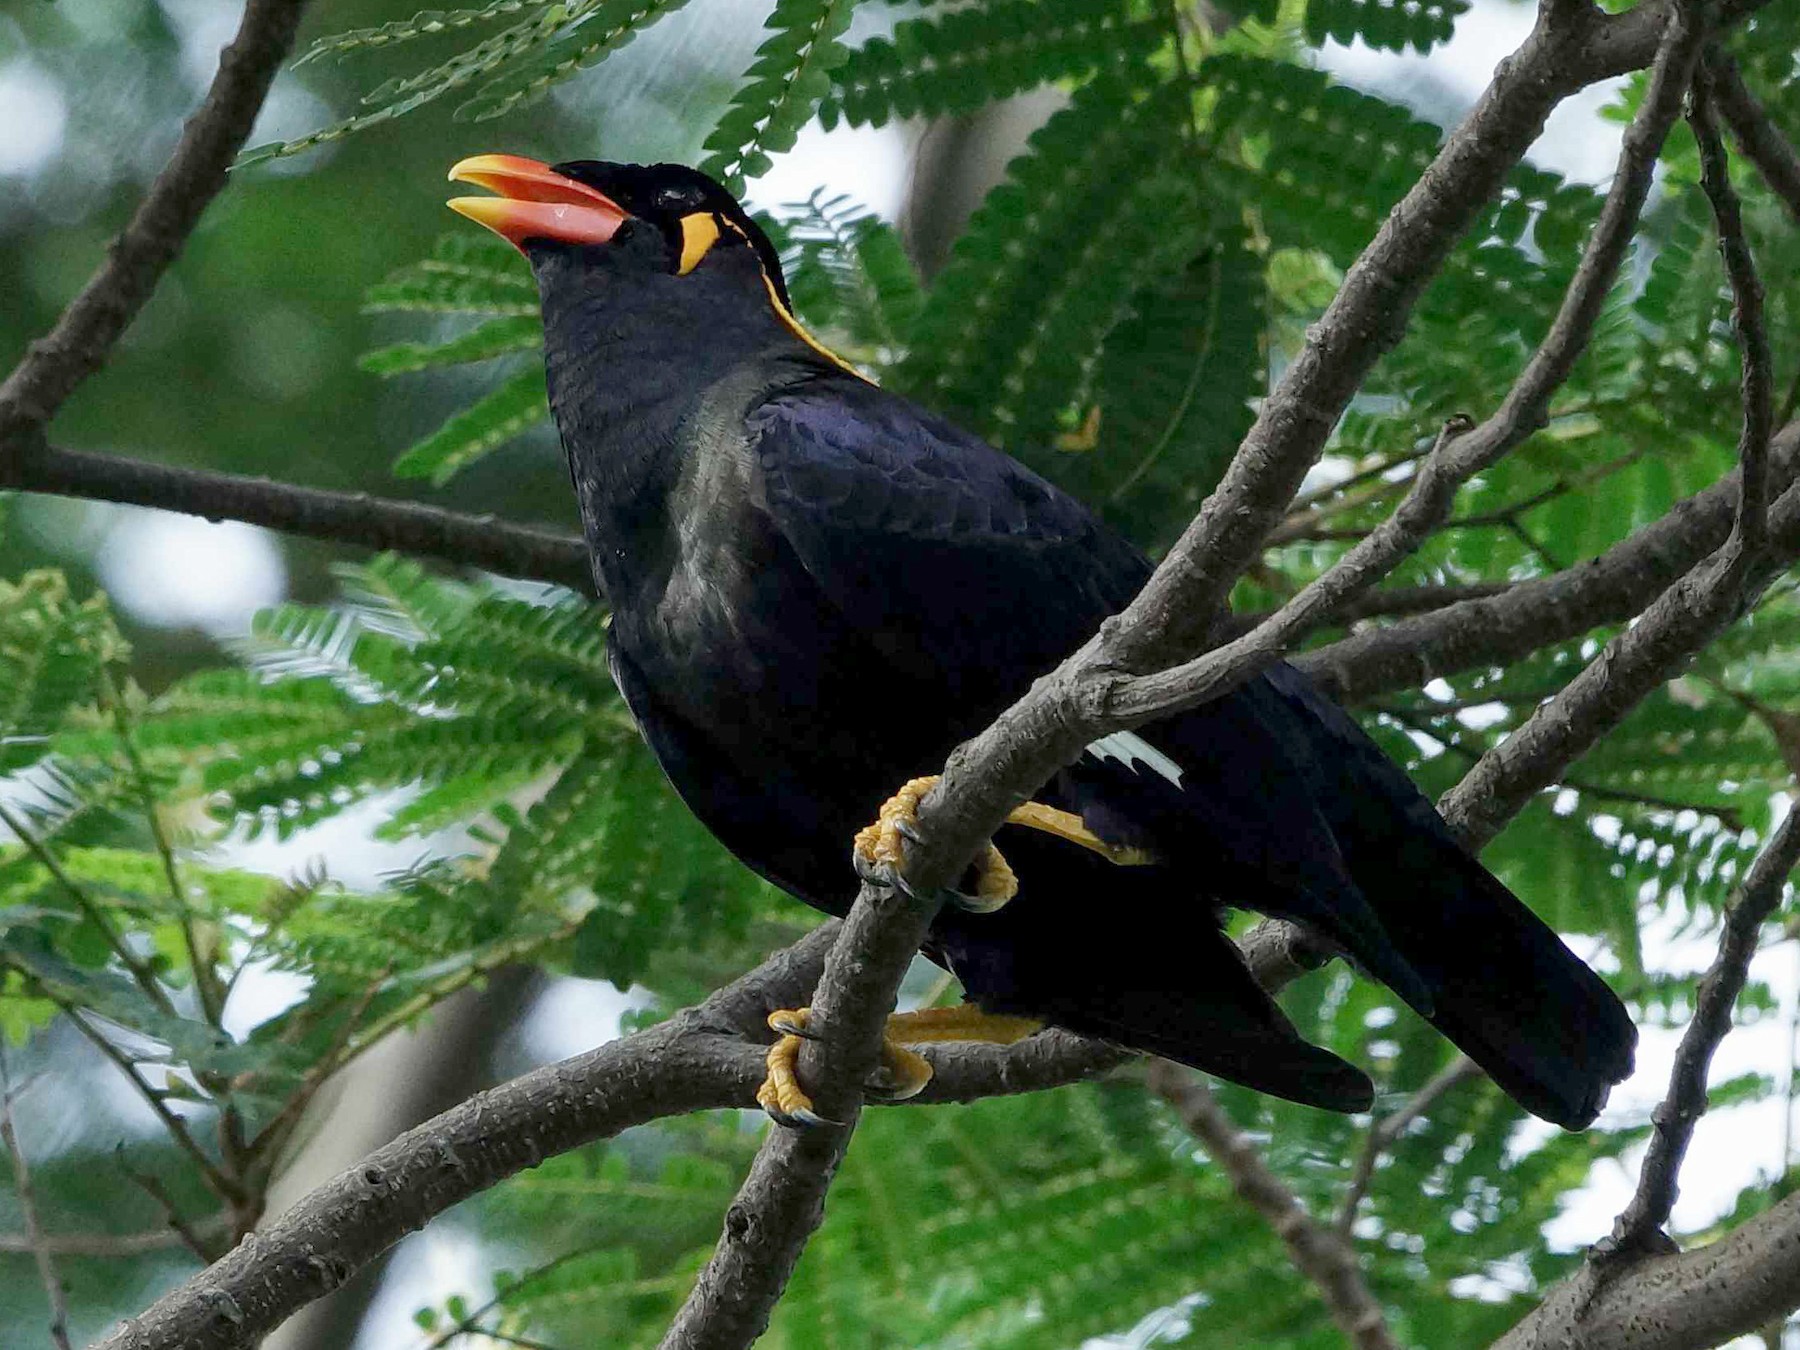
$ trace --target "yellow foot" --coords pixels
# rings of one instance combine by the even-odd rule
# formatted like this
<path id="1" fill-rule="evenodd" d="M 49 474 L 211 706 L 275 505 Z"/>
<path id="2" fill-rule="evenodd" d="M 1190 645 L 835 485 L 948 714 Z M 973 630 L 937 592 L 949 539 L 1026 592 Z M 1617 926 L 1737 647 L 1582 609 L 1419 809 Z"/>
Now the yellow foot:
<path id="1" fill-rule="evenodd" d="M 766 1055 L 767 1076 L 757 1092 L 757 1103 L 779 1124 L 816 1126 L 836 1123 L 815 1113 L 811 1099 L 800 1086 L 796 1070 L 798 1055 L 805 1040 L 810 1038 L 807 1028 L 811 1009 L 776 1010 L 767 1017 L 767 1024 L 780 1035 Z"/>
<path id="2" fill-rule="evenodd" d="M 859 873 L 896 885 L 911 894 L 904 878 L 904 841 L 918 839 L 917 810 L 920 801 L 939 781 L 938 775 L 912 779 L 882 806 L 875 823 L 858 832 L 852 851 Z M 1079 815 L 1033 801 L 1012 810 L 1006 822 L 1045 832 L 1093 851 L 1120 866 L 1138 866 L 1157 861 L 1148 850 L 1110 844 L 1093 833 Z M 973 894 L 952 890 L 951 899 L 960 907 L 983 914 L 1002 908 L 1018 891 L 1017 877 L 998 848 L 990 842 L 975 863 L 976 886 Z"/>
<path id="3" fill-rule="evenodd" d="M 891 1015 L 885 1028 L 880 1067 L 865 1086 L 865 1093 L 878 1100 L 897 1103 L 917 1095 L 932 1079 L 930 1062 L 907 1046 L 950 1041 L 972 1041 L 1008 1045 L 1034 1033 L 1043 1024 L 1030 1018 L 987 1013 L 971 1004 Z M 805 1040 L 810 1038 L 810 1008 L 774 1011 L 768 1018 L 768 1025 L 780 1035 L 765 1059 L 769 1074 L 757 1092 L 757 1103 L 780 1124 L 810 1126 L 836 1124 L 816 1112 L 811 1099 L 800 1086 L 796 1072 L 797 1056 Z"/>

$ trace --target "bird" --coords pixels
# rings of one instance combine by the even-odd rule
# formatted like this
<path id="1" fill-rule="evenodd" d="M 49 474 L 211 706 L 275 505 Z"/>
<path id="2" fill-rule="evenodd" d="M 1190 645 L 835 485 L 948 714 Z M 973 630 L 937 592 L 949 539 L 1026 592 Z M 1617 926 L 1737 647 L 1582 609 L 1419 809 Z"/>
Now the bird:
<path id="1" fill-rule="evenodd" d="M 871 381 L 795 318 L 777 249 L 729 190 L 686 165 L 539 160 L 490 153 L 459 161 L 449 178 L 487 190 L 448 205 L 514 244 L 528 259 L 540 293 L 548 399 L 570 471 L 598 586 L 609 605 L 608 664 L 642 736 L 685 805 L 743 864 L 801 901 L 841 917 L 859 889 L 845 843 L 867 868 L 902 868 L 912 812 L 947 758 L 1133 599 L 1153 570 L 1146 555 L 1081 502 L 971 433 Z M 1092 743 L 1015 812 L 934 918 L 921 952 L 961 982 L 964 1005 L 895 1015 L 872 1093 L 898 1098 L 920 1090 L 931 1069 L 910 1046 L 952 1038 L 1009 1043 L 1048 1025 L 1171 1059 L 1273 1096 L 1341 1113 L 1370 1110 L 1374 1088 L 1363 1070 L 1305 1039 L 1248 970 L 1223 925 L 1241 908 L 1305 924 L 1428 1020 L 1527 1111 L 1569 1130 L 1587 1126 L 1632 1068 L 1637 1031 L 1609 986 L 1464 846 L 1407 774 L 1297 668 L 1279 663 L 1219 698 Z M 762 1106 L 784 1124 L 820 1122 L 793 1069 L 809 1011 L 777 1008 Z"/>

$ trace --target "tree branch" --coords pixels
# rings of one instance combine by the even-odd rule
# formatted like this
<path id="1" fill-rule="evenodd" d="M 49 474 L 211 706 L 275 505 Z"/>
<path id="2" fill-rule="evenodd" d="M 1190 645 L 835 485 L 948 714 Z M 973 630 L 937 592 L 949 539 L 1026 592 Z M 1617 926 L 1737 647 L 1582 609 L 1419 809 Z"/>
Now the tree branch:
<path id="1" fill-rule="evenodd" d="M 1648 1250 L 1667 1223 L 1678 1193 L 1677 1176 L 1697 1122 L 1707 1107 L 1707 1074 L 1715 1051 L 1730 1029 L 1732 1009 L 1746 982 L 1762 928 L 1781 901 L 1789 875 L 1800 862 L 1800 810 L 1792 810 L 1751 867 L 1725 916 L 1717 955 L 1699 985 L 1694 1013 L 1677 1050 L 1668 1093 L 1652 1115 L 1654 1129 L 1635 1195 L 1616 1223 L 1609 1245 L 1612 1251 L 1638 1253 Z"/>
<path id="2" fill-rule="evenodd" d="M 1397 339 L 1410 306 L 1448 251 L 1535 137 L 1550 109 L 1583 80 L 1569 56 L 1608 21 L 1584 7 L 1547 7 L 1526 46 L 1503 64 L 1486 96 L 1379 232 L 1254 426 L 1223 485 L 1132 609 L 951 759 L 943 784 L 921 804 L 922 839 L 908 854 L 906 874 L 925 895 L 954 876 L 1016 801 L 1103 731 L 1121 725 L 1107 704 L 1116 671 L 1192 648 L 1231 581 L 1285 505 L 1370 363 Z M 275 1225 L 249 1258 L 239 1249 L 191 1288 L 169 1296 L 108 1345 L 238 1346 L 369 1256 L 435 1210 L 539 1158 L 547 1147 L 570 1147 L 637 1120 L 747 1096 L 762 1074 L 761 1057 L 733 1036 L 703 1054 L 693 1038 L 661 1027 L 565 1067 L 547 1092 L 554 1109 L 532 1100 L 529 1077 L 476 1100 L 471 1109 L 504 1098 L 510 1123 L 503 1137 L 488 1135 L 460 1108 L 379 1152 L 366 1170 L 335 1182 Z M 848 1129 L 803 1135 L 773 1131 L 728 1221 L 720 1249 L 670 1336 L 671 1345 L 741 1345 L 762 1326 L 817 1215 Z M 822 1105 L 852 1122 L 860 1077 L 874 1062 L 883 1016 L 933 908 L 864 885 L 814 1002 L 821 1042 L 808 1045 L 801 1069 Z M 292 1252 L 330 1239 L 333 1261 L 294 1262 Z M 681 1060 L 677 1082 L 646 1068 L 645 1052 L 656 1065 Z M 261 1256 L 276 1249 L 290 1254 L 285 1267 Z M 565 1078 L 587 1085 L 571 1098 Z M 758 1014 L 788 1001 L 764 1000 Z"/>
<path id="3" fill-rule="evenodd" d="M 1633 235 L 1649 191 L 1659 150 L 1680 110 L 1697 64 L 1702 34 L 1683 8 L 1674 12 L 1655 62 L 1648 91 L 1624 138 L 1618 169 L 1596 225 L 1549 331 L 1494 414 L 1476 428 L 1458 420 L 1447 423 L 1396 509 L 1342 558 L 1257 629 L 1183 665 L 1123 682 L 1111 691 L 1109 710 L 1137 722 L 1214 697 L 1288 653 L 1307 632 L 1329 620 L 1341 604 L 1387 574 L 1449 518 L 1459 488 L 1476 474 L 1490 468 L 1545 423 L 1551 396 L 1565 380 L 1587 342 Z M 1760 455 L 1744 475 L 1766 489 L 1766 462 Z"/>
<path id="4" fill-rule="evenodd" d="M 1439 804 L 1445 819 L 1475 848 L 1485 843 L 1527 800 L 1613 728 L 1634 707 L 1732 623 L 1800 549 L 1800 542 L 1783 530 L 1770 537 L 1767 503 L 1771 382 L 1767 341 L 1761 322 L 1761 289 L 1743 239 L 1736 199 L 1724 177 L 1723 150 L 1709 115 L 1704 90 L 1695 88 L 1696 132 L 1702 143 L 1703 170 L 1719 221 L 1721 244 L 1743 336 L 1743 408 L 1737 502 L 1732 532 L 1706 563 L 1681 578 L 1650 606 L 1635 626 L 1617 636 L 1556 696 L 1538 708 L 1520 729 L 1487 754 Z M 1800 484 L 1784 493 L 1784 520 L 1800 521 Z"/>
<path id="5" fill-rule="evenodd" d="M 172 1229 L 158 1229 L 139 1233 L 123 1234 L 38 1234 L 35 1241 L 29 1233 L 0 1233 L 0 1254 L 31 1254 L 40 1247 L 54 1256 L 105 1259 L 126 1259 L 168 1250 L 186 1245 L 182 1236 Z M 217 1229 L 222 1233 L 225 1227 L 221 1221 Z"/>
<path id="6" fill-rule="evenodd" d="M 1141 594 L 1104 633 L 1109 664 L 1126 671 L 1155 671 L 1192 655 L 1223 607 L 1224 597 L 1285 511 L 1349 401 L 1378 358 L 1398 342 L 1414 302 L 1457 242 L 1540 133 L 1551 109 L 1587 80 L 1572 58 L 1602 22 L 1597 9 L 1546 4 L 1522 48 L 1502 61 L 1483 96 L 1365 248 L 1252 425 L 1219 486 Z"/>
<path id="7" fill-rule="evenodd" d="M 1356 1163 L 1342 1200 L 1334 1226 L 1341 1236 L 1348 1239 L 1381 1158 L 1413 1122 L 1425 1114 L 1446 1094 L 1464 1081 L 1481 1076 L 1480 1067 L 1466 1055 L 1459 1053 L 1429 1081 L 1412 1094 L 1404 1106 L 1370 1125 L 1365 1146 Z"/>
<path id="8" fill-rule="evenodd" d="M 1598 557 L 1552 576 L 1519 583 L 1498 596 L 1470 600 L 1356 634 L 1293 660 L 1339 701 L 1357 702 L 1389 690 L 1414 686 L 1478 666 L 1501 666 L 1552 644 L 1578 637 L 1597 627 L 1633 618 L 1727 541 L 1737 508 L 1739 473 L 1735 471 L 1683 502 Z M 1800 548 L 1800 498 L 1788 493 L 1771 505 L 1770 530 L 1776 549 Z M 1800 422 L 1789 423 L 1770 441 L 1771 479 L 1786 485 L 1800 460 Z"/>
<path id="9" fill-rule="evenodd" d="M 459 565 L 482 567 L 506 575 L 552 582 L 592 595 L 595 587 L 584 542 L 577 536 L 422 504 L 277 482 L 264 478 L 163 465 L 90 452 L 52 448 L 29 436 L 14 444 L 15 454 L 0 460 L 0 486 L 178 511 L 211 519 L 231 519 L 310 537 L 434 557 Z"/>
<path id="10" fill-rule="evenodd" d="M 829 922 L 670 1021 L 513 1080 L 436 1116 L 310 1194 L 248 1241 L 100 1342 L 94 1350 L 242 1350 L 443 1210 L 550 1156 L 611 1135 L 631 1124 L 696 1110 L 747 1106 L 765 1076 L 766 1013 L 804 1001 L 817 984 L 842 924 Z M 929 1086 L 908 1106 L 960 1102 L 1041 1090 L 1091 1078 L 1133 1058 L 1127 1051 L 1063 1031 L 1049 1030 L 1007 1047 L 955 1042 L 921 1048 L 935 1070 Z M 1321 964 L 1328 953 L 1289 925 L 1269 922 L 1247 933 L 1240 946 L 1253 975 L 1272 991 Z"/>
<path id="11" fill-rule="evenodd" d="M 1800 1300 L 1800 1195 L 1791 1195 L 1717 1241 L 1690 1253 L 1643 1256 L 1604 1278 L 1591 1262 L 1556 1287 L 1547 1299 L 1494 1345 L 1493 1350 L 1710 1350 L 1790 1312 Z"/>
<path id="12" fill-rule="evenodd" d="M 0 387 L 0 458 L 18 453 L 27 431 L 43 428 L 77 386 L 98 368 L 187 240 L 206 207 L 226 183 L 228 168 L 249 134 L 282 60 L 290 49 L 306 0 L 248 0 L 236 37 L 221 55 L 219 67 L 202 105 L 187 122 L 177 146 L 122 233 L 110 245 L 104 262 L 65 310 L 49 334 L 31 344 L 25 356 Z"/>
<path id="13" fill-rule="evenodd" d="M 1712 92 L 1743 154 L 1754 164 L 1766 183 L 1781 198 L 1792 216 L 1800 224 L 1800 155 L 1774 125 L 1767 112 L 1745 84 L 1734 60 L 1721 49 L 1714 48 L 1705 55 L 1705 69 L 1712 82 Z"/>
<path id="14" fill-rule="evenodd" d="M 1381 1307 L 1363 1279 L 1354 1249 L 1337 1231 L 1317 1221 L 1287 1185 L 1268 1166 L 1249 1139 L 1235 1125 L 1205 1083 L 1178 1066 L 1161 1059 L 1151 1061 L 1147 1080 L 1151 1089 L 1174 1109 L 1181 1121 L 1227 1175 L 1237 1196 L 1260 1214 L 1285 1245 L 1296 1268 L 1316 1287 L 1333 1322 L 1357 1350 L 1397 1350 Z"/>
<path id="15" fill-rule="evenodd" d="M 24 1246 L 34 1257 L 45 1293 L 50 1314 L 48 1329 L 51 1341 L 56 1350 L 71 1350 L 68 1329 L 68 1305 L 63 1285 L 56 1269 L 52 1251 L 41 1230 L 28 1160 L 18 1139 L 13 1114 L 14 1090 L 7 1064 L 4 1046 L 0 1044 L 0 1143 L 11 1158 L 15 1196 L 24 1228 Z"/>
<path id="16" fill-rule="evenodd" d="M 1764 319 L 1764 291 L 1746 238 L 1739 199 L 1730 182 L 1728 160 L 1713 108 L 1712 84 L 1703 70 L 1693 84 L 1690 120 L 1700 148 L 1703 187 L 1715 214 L 1720 251 L 1734 301 L 1733 320 L 1741 355 L 1742 426 L 1738 448 L 1740 471 L 1738 512 L 1733 528 L 1745 549 L 1753 553 L 1766 543 L 1769 488 L 1768 452 L 1773 422 L 1772 354 Z"/>

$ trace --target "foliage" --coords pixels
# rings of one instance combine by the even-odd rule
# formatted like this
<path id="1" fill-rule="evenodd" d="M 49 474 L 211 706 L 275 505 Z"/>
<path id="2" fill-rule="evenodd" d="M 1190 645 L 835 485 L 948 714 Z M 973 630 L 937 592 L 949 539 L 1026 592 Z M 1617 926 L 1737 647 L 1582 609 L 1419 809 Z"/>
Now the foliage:
<path id="1" fill-rule="evenodd" d="M 42 566 L 0 584 L 0 770 L 10 843 L 0 852 L 0 1031 L 32 1055 L 74 1027 L 165 1114 L 147 1172 L 217 1241 L 237 1222 L 208 1167 L 262 1199 L 326 1076 L 455 993 L 514 961 L 638 985 L 657 1011 L 691 999 L 801 919 L 721 852 L 671 797 L 611 688 L 600 609 L 571 596 L 440 576 L 404 559 L 381 558 L 302 581 L 313 602 L 270 608 L 225 660 L 177 673 L 146 664 L 85 580 Z M 1352 261 L 1437 149 L 1443 132 L 1387 98 L 1337 85 L 1315 62 L 1324 39 L 1423 51 L 1450 35 L 1463 3 L 1226 3 L 1220 33 L 1155 0 L 986 0 L 885 13 L 844 0 L 777 0 L 750 59 L 686 132 L 734 188 L 761 175 L 810 120 L 860 126 L 969 112 L 1046 85 L 1063 98 L 969 219 L 942 270 L 922 281 L 893 225 L 822 189 L 770 219 L 800 316 L 870 374 L 989 437 L 1087 500 L 1151 552 L 1166 547 L 1222 473 L 1255 408 Z M 768 1345 L 1050 1346 L 1110 1335 L 1201 1345 L 1326 1344 L 1318 1302 L 1263 1227 L 1128 1073 L 1107 1083 L 961 1109 L 871 1111 Z M 1539 912 L 1603 962 L 1646 1024 L 1681 1025 L 1696 981 L 1662 959 L 1672 936 L 1708 941 L 1792 774 L 1800 738 L 1800 593 L 1783 585 L 1520 816 L 1486 859 Z M 1666 153 L 1660 195 L 1597 333 L 1541 433 L 1460 495 L 1457 514 L 1388 583 L 1453 585 L 1535 578 L 1595 556 L 1728 470 L 1735 453 L 1738 373 L 1709 213 L 1680 139 Z M 471 1223 L 523 1273 L 421 1310 L 428 1343 L 654 1344 L 699 1266 L 758 1136 L 744 1118 L 667 1121 L 545 1165 L 482 1200 Z M 1447 416 L 1491 411 L 1546 328 L 1599 206 L 1595 190 L 1525 166 L 1461 244 L 1333 437 L 1324 464 L 1236 600 L 1266 608 L 1317 576 L 1390 511 Z M 1412 1125 L 1379 1164 L 1353 1230 L 1364 1269 L 1406 1344 L 1479 1344 L 1499 1332 L 1570 1264 L 1540 1236 L 1596 1167 L 1639 1141 L 1643 1121 L 1623 1114 L 1584 1136 L 1536 1134 L 1491 1085 L 1465 1082 Z M 439 421 L 396 458 L 396 475 L 481 492 L 513 466 L 503 448 L 545 418 L 535 284 L 513 249 L 465 228 L 418 256 L 375 230 L 365 300 L 380 340 L 360 366 Z M 245 158 L 284 157 L 327 144 L 455 95 L 462 118 L 499 118 L 610 57 L 681 0 L 498 0 L 364 26 L 315 43 L 301 74 L 318 79 L 329 58 L 394 66 L 353 115 Z M 1464 671 L 1358 709 L 1370 731 L 1430 792 L 1441 793 L 1576 672 L 1607 634 L 1596 632 L 1501 669 Z M 1375 1071 L 1384 1110 L 1398 1107 L 1448 1062 L 1444 1042 L 1380 990 L 1334 967 L 1294 987 L 1284 1001 L 1302 1032 Z M 1340 1204 L 1369 1126 L 1224 1088 L 1221 1099 L 1305 1202 L 1326 1217 Z M 236 846 L 370 817 L 418 863 L 358 888 L 321 869 L 275 879 L 231 863 Z M 1779 370 L 1800 362 L 1800 249 L 1754 178 L 1743 177 L 1753 246 L 1763 262 Z M 75 1203 L 109 1141 L 76 1145 L 42 1175 L 72 1224 L 158 1226 L 160 1205 Z M 1774 6 L 1755 18 L 1744 69 L 1776 109 L 1796 108 L 1793 17 Z M 244 1029 L 223 1014 L 231 995 L 273 971 L 295 977 L 293 1002 Z M 1727 1084 L 1721 1107 L 1774 1096 L 1792 1069 Z M 573 154 L 596 152 L 587 123 L 556 123 Z M 1771 1015 L 1774 994 L 1753 984 L 1743 1011 Z"/>

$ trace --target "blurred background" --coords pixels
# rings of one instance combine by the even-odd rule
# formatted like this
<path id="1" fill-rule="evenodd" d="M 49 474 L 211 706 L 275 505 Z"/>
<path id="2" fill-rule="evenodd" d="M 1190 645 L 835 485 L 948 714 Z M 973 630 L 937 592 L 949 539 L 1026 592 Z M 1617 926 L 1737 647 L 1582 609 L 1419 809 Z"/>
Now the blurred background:
<path id="1" fill-rule="evenodd" d="M 761 40 L 767 6 L 754 0 L 697 0 L 527 110 L 477 125 L 452 120 L 453 100 L 289 159 L 247 167 L 213 208 L 102 374 L 88 382 L 56 423 L 59 444 L 424 500 L 576 529 L 560 452 L 543 426 L 437 489 L 391 474 L 394 456 L 486 387 L 485 376 L 459 368 L 388 382 L 358 368 L 361 352 L 419 333 L 412 316 L 364 312 L 364 290 L 428 251 L 446 229 L 444 167 L 461 156 L 495 149 L 541 157 L 698 161 L 702 142 Z M 23 0 L 0 14 L 0 354 L 8 364 L 80 285 L 166 155 L 240 16 L 235 0 Z M 285 601 L 324 602 L 337 592 L 331 566 L 350 552 L 241 525 L 68 500 L 19 497 L 0 545 L 0 577 L 53 564 L 80 590 L 105 588 L 133 649 L 133 675 L 151 695 L 230 654 L 258 611 Z M 607 982 L 552 976 L 510 965 L 365 1057 L 332 1088 L 273 1194 L 278 1205 L 470 1090 L 609 1038 L 645 997 Z M 1064 95 L 1052 87 L 958 118 L 806 132 L 748 186 L 752 204 L 779 217 L 820 189 L 894 222 L 915 265 L 929 279 L 969 212 Z M 129 1188 L 135 1150 L 159 1147 L 160 1126 L 94 1049 L 62 1026 L 8 1051 L 17 1133 L 49 1200 L 47 1228 L 77 1227 Z M 518 1214 L 453 1214 L 268 1342 L 281 1350 L 398 1350 L 431 1341 L 414 1312 L 457 1295 L 487 1296 L 495 1269 L 519 1258 Z M 1428 56 L 1327 41 L 1316 59 L 1340 79 L 1450 126 L 1531 25 L 1529 4 L 1479 0 Z M 378 796 L 316 828 L 227 841 L 226 864 L 286 878 L 323 857 L 337 880 L 361 888 L 421 861 L 422 845 L 373 835 L 405 796 Z M 1685 1176 L 1678 1220 L 1691 1229 L 1715 1220 L 1757 1174 L 1786 1171 L 1787 1104 L 1774 1098 L 1708 1118 Z M 176 1247 L 72 1253 L 64 1264 L 80 1338 L 140 1306 L 192 1264 Z M 312 63 L 281 76 L 251 143 L 296 137 L 351 113 L 370 81 L 357 61 Z M 1619 125 L 1600 113 L 1619 91 L 1602 85 L 1562 108 L 1532 158 L 1576 182 L 1604 183 L 1617 153 Z M 1785 947 L 1757 967 L 1780 1009 L 1727 1042 L 1716 1077 L 1791 1063 L 1797 957 Z M 30 1255 L 11 1232 L 0 1247 L 0 1328 L 7 1346 L 35 1345 L 43 1296 Z M 1605 1163 L 1547 1230 L 1562 1251 L 1599 1237 L 1628 1193 L 1632 1169 Z M 235 986 L 226 1023 L 247 1032 L 299 997 L 293 973 L 262 969 Z M 1614 1101 L 1625 1118 L 1661 1097 L 1673 1033 L 1648 1031 L 1640 1075 Z M 379 0 L 327 0 L 312 7 L 302 38 L 404 17 Z M 1711 956 L 1710 937 L 1684 937 L 1652 933 L 1656 964 L 1693 969 Z M 916 11 L 872 4 L 857 11 L 851 45 Z M 1182 1321 L 1178 1304 L 1128 1338 L 1146 1344 Z M 468 842 L 454 832 L 434 844 L 448 855 Z"/>

